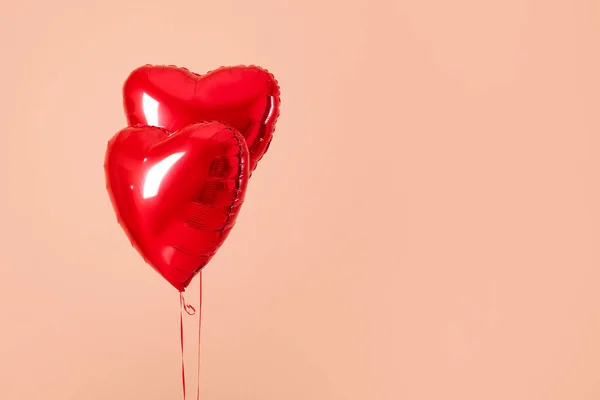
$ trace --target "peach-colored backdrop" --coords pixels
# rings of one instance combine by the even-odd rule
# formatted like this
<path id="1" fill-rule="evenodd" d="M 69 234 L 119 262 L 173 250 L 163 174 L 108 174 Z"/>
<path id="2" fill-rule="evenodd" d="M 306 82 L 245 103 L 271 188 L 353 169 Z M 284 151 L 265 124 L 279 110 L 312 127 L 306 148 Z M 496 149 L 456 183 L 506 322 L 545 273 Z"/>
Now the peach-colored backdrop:
<path id="1" fill-rule="evenodd" d="M 200 73 L 222 65 L 257 63 L 275 73 L 282 87 L 282 113 L 274 142 L 252 179 L 245 205 L 234 232 L 206 270 L 202 370 L 202 400 L 600 400 L 600 58 L 600 3 L 596 0 L 318 0 L 117 1 L 21 0 L 0 5 L 0 169 L 0 400 L 159 400 L 180 398 L 178 293 L 141 261 L 118 226 L 105 191 L 103 160 L 106 141 L 125 124 L 120 98 L 122 82 L 133 68 L 149 63 L 182 65 Z"/>

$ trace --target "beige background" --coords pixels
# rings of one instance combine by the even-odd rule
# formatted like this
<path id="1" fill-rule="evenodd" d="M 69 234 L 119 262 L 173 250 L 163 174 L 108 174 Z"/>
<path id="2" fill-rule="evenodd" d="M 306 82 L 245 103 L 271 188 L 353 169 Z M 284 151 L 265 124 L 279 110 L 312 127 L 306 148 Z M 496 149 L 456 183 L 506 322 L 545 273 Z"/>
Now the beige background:
<path id="1" fill-rule="evenodd" d="M 0 5 L 1 84 L 0 209 L 0 400 L 180 399 L 178 293 L 141 261 L 116 223 L 105 189 L 102 165 L 106 141 L 126 123 L 121 108 L 121 84 L 132 69 L 145 63 L 176 64 L 201 72 L 223 65 L 256 63 L 274 72 L 282 86 L 282 114 L 273 145 L 252 179 L 245 206 L 235 231 L 205 272 L 202 399 L 297 400 L 600 400 L 600 197 L 599 76 L 600 3 L 596 0 L 421 0 L 281 1 L 277 0 L 149 1 L 22 0 Z"/>

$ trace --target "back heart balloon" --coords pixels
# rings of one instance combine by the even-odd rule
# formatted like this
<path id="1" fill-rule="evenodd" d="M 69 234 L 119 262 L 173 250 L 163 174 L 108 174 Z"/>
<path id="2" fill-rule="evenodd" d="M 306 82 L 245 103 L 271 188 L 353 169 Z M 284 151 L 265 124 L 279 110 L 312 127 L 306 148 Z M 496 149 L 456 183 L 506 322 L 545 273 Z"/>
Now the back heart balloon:
<path id="1" fill-rule="evenodd" d="M 229 234 L 234 225 L 244 200 L 249 174 L 249 155 L 245 140 L 237 130 L 221 122 L 204 122 L 188 125 L 174 132 L 151 126 L 138 126 L 125 128 L 116 134 L 108 143 L 105 160 L 105 171 L 107 187 L 118 220 L 133 245 L 147 262 L 178 290 L 182 293 L 193 278 L 212 258 Z"/>
<path id="2" fill-rule="evenodd" d="M 147 125 L 159 127 L 171 132 L 177 131 L 188 125 L 204 121 L 222 121 L 240 132 L 245 139 L 249 150 L 250 174 L 268 149 L 279 114 L 280 90 L 277 81 L 268 71 L 256 66 L 245 66 L 223 67 L 202 75 L 195 74 L 186 69 L 173 66 L 163 66 L 145 65 L 133 71 L 124 84 L 123 91 L 125 112 L 130 126 Z"/>

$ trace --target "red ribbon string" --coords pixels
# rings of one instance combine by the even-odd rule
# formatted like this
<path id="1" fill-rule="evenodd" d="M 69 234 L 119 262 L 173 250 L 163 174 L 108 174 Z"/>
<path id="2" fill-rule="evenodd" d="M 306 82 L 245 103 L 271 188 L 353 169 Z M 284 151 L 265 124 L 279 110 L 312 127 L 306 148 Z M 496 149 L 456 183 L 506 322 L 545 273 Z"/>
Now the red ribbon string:
<path id="1" fill-rule="evenodd" d="M 198 317 L 198 337 L 197 360 L 197 375 L 198 379 L 197 386 L 197 395 L 196 400 L 200 400 L 200 367 L 201 345 L 201 340 L 202 314 L 202 287 L 203 289 L 202 280 L 202 273 L 200 272 L 197 278 L 199 282 L 199 294 Z"/>
<path id="2" fill-rule="evenodd" d="M 190 315 L 195 315 L 198 311 L 198 341 L 197 364 L 198 379 L 197 388 L 196 400 L 200 400 L 200 356 L 201 354 L 200 349 L 201 325 L 202 317 L 201 313 L 202 303 L 202 275 L 200 271 L 197 278 L 199 282 L 199 299 L 198 310 L 191 305 L 186 303 L 183 292 L 180 292 L 180 330 L 181 350 L 182 364 L 181 368 L 182 376 L 182 382 L 183 400 L 187 400 L 186 393 L 185 362 L 184 355 L 185 357 L 184 344 L 184 312 Z"/>
<path id="3" fill-rule="evenodd" d="M 183 317 L 183 313 L 185 309 L 185 302 L 183 292 L 180 292 L 180 330 L 181 352 L 181 356 L 182 360 L 181 367 L 182 377 L 182 381 L 183 399 L 186 400 L 186 389 L 185 372 L 184 349 L 184 340 Z"/>

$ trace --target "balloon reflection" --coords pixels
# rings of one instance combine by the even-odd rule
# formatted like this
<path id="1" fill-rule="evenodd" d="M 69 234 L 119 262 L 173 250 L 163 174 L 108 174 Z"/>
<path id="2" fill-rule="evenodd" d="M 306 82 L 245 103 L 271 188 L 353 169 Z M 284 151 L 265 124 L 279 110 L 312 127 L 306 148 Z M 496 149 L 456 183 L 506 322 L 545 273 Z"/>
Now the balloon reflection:
<path id="1" fill-rule="evenodd" d="M 159 102 L 144 92 L 142 95 L 142 107 L 143 111 L 146 121 L 146 125 L 160 127 L 159 122 Z"/>
<path id="2" fill-rule="evenodd" d="M 143 199 L 148 199 L 156 196 L 159 190 L 160 185 L 166 175 L 173 166 L 186 152 L 178 152 L 168 156 L 151 167 L 148 171 L 143 184 L 143 193 L 142 195 Z"/>

